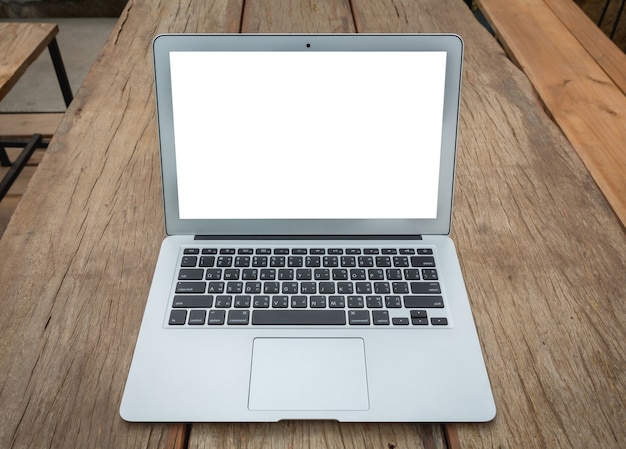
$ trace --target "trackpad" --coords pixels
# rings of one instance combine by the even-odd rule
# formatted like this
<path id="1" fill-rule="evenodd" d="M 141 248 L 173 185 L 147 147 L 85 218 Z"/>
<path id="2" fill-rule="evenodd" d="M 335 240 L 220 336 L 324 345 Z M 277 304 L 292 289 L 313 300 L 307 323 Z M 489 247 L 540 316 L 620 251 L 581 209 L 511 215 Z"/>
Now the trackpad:
<path id="1" fill-rule="evenodd" d="M 363 340 L 359 338 L 256 338 L 253 345 L 252 365 L 248 406 L 250 410 L 281 411 L 368 410 L 369 406 L 364 346 Z"/>

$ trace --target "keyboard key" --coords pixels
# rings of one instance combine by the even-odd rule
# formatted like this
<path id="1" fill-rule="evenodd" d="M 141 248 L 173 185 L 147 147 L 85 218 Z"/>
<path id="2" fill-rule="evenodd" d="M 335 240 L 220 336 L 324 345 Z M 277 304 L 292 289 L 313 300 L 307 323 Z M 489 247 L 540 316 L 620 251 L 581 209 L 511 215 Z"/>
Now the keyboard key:
<path id="1" fill-rule="evenodd" d="M 427 318 L 427 314 L 426 310 L 411 310 L 410 312 L 411 318 Z"/>
<path id="2" fill-rule="evenodd" d="M 376 294 L 380 294 L 385 295 L 383 294 L 388 294 L 391 292 L 389 283 L 387 282 L 374 282 L 374 291 Z"/>
<path id="3" fill-rule="evenodd" d="M 220 267 L 228 267 L 232 266 L 233 258 L 232 256 L 219 256 L 217 259 L 217 266 Z"/>
<path id="4" fill-rule="evenodd" d="M 306 255 L 307 253 L 307 249 L 305 248 L 296 248 L 292 249 L 292 254 L 297 255 Z"/>
<path id="5" fill-rule="evenodd" d="M 331 295 L 336 293 L 335 288 L 335 283 L 333 282 L 320 282 L 319 285 L 319 291 L 318 293 L 322 294 Z"/>
<path id="6" fill-rule="evenodd" d="M 215 281 L 213 282 L 209 282 L 208 293 L 224 293 L 225 283 L 220 281 Z"/>
<path id="7" fill-rule="evenodd" d="M 326 267 L 332 268 L 334 267 L 338 267 L 339 263 L 339 260 L 337 256 L 324 256 L 323 259 L 323 266 Z"/>
<path id="8" fill-rule="evenodd" d="M 397 254 L 397 250 L 394 248 L 383 248 L 382 250 L 382 254 Z"/>
<path id="9" fill-rule="evenodd" d="M 258 269 L 254 268 L 252 269 L 244 269 L 242 272 L 242 279 L 245 280 L 256 280 L 258 277 Z"/>
<path id="10" fill-rule="evenodd" d="M 200 257 L 200 262 L 199 266 L 202 267 L 213 267 L 215 263 L 215 256 L 204 256 Z"/>
<path id="11" fill-rule="evenodd" d="M 201 294 L 206 292 L 206 282 L 177 282 L 175 293 L 184 293 Z"/>
<path id="12" fill-rule="evenodd" d="M 411 266 L 414 267 L 435 267 L 435 264 L 434 257 L 430 256 L 415 256 L 411 257 Z"/>
<path id="13" fill-rule="evenodd" d="M 260 279 L 263 280 L 275 280 L 276 278 L 276 270 L 272 268 L 273 269 L 263 269 L 261 270 Z"/>
<path id="14" fill-rule="evenodd" d="M 225 322 L 225 317 L 226 311 L 224 310 L 210 310 L 207 324 L 210 325 L 223 325 Z"/>
<path id="15" fill-rule="evenodd" d="M 376 259 L 376 266 L 379 267 L 391 267 L 391 258 L 388 256 L 376 256 L 375 261 Z"/>
<path id="16" fill-rule="evenodd" d="M 235 259 L 235 267 L 239 267 L 241 268 L 250 266 L 250 256 L 237 256 Z"/>
<path id="17" fill-rule="evenodd" d="M 253 254 L 253 249 L 251 248 L 241 248 L 237 250 L 237 254 L 242 255 L 249 255 Z"/>
<path id="18" fill-rule="evenodd" d="M 286 260 L 284 256 L 272 256 L 270 259 L 270 267 L 284 267 L 286 263 Z"/>
<path id="19" fill-rule="evenodd" d="M 394 255 L 393 260 L 394 267 L 398 267 L 402 268 L 407 267 L 409 266 L 409 262 L 408 257 L 404 256 L 395 256 Z"/>
<path id="20" fill-rule="evenodd" d="M 288 266 L 291 267 L 302 267 L 303 265 L 303 257 L 299 256 L 290 256 L 288 259 Z"/>
<path id="21" fill-rule="evenodd" d="M 275 308 L 287 308 L 289 304 L 289 300 L 288 296 L 278 295 L 280 296 L 274 296 L 272 299 L 272 307 Z"/>
<path id="22" fill-rule="evenodd" d="M 236 281 L 234 282 L 229 282 L 227 283 L 226 292 L 230 294 L 235 294 L 242 293 L 244 284 L 241 282 Z"/>
<path id="23" fill-rule="evenodd" d="M 254 256 L 252 259 L 252 267 L 266 267 L 268 264 L 268 257 L 266 256 Z"/>
<path id="24" fill-rule="evenodd" d="M 234 308 L 249 308 L 251 305 L 251 296 L 247 295 L 236 295 L 234 299 Z"/>
<path id="25" fill-rule="evenodd" d="M 374 310 L 376 311 L 372 311 L 372 320 L 374 325 L 388 325 L 390 324 L 389 315 L 388 311 L 384 310 Z"/>
<path id="26" fill-rule="evenodd" d="M 260 282 L 253 281 L 249 282 L 246 282 L 245 287 L 245 293 L 248 294 L 257 294 L 261 293 L 262 287 L 262 283 Z"/>
<path id="27" fill-rule="evenodd" d="M 258 295 L 253 297 L 253 307 L 256 308 L 269 308 L 270 302 L 270 297 L 267 295 Z"/>
<path id="28" fill-rule="evenodd" d="M 365 310 L 351 310 L 348 312 L 349 322 L 350 325 L 370 325 L 370 320 L 369 311 Z"/>
<path id="29" fill-rule="evenodd" d="M 438 276 L 437 271 L 436 269 L 423 269 L 422 272 L 422 276 L 423 280 L 438 280 Z"/>
<path id="30" fill-rule="evenodd" d="M 409 292 L 409 288 L 408 283 L 404 282 L 393 282 L 392 285 L 392 289 L 394 294 L 408 294 Z"/>
<path id="31" fill-rule="evenodd" d="M 296 272 L 296 279 L 300 281 L 307 280 L 311 280 L 313 275 L 311 269 L 305 268 L 303 269 L 297 269 Z"/>
<path id="32" fill-rule="evenodd" d="M 187 314 L 187 310 L 172 310 L 170 314 L 169 320 L 169 324 L 172 325 L 184 325 L 186 321 Z"/>
<path id="33" fill-rule="evenodd" d="M 309 254 L 314 255 L 324 255 L 326 251 L 322 248 L 312 248 L 309 250 Z"/>
<path id="34" fill-rule="evenodd" d="M 399 296 L 385 296 L 385 304 L 387 308 L 401 308 L 402 306 L 401 297 Z"/>
<path id="35" fill-rule="evenodd" d="M 210 269 L 206 270 L 206 277 L 205 275 L 206 280 L 220 280 L 222 275 L 222 269 Z"/>
<path id="36" fill-rule="evenodd" d="M 325 308 L 326 306 L 326 297 L 324 296 L 311 296 L 310 299 L 310 307 L 313 308 Z"/>
<path id="37" fill-rule="evenodd" d="M 300 287 L 300 293 L 303 294 L 307 295 L 316 294 L 317 292 L 317 284 L 314 282 L 301 282 Z"/>
<path id="38" fill-rule="evenodd" d="M 444 308 L 443 300 L 441 296 L 404 296 L 404 304 L 406 308 Z"/>
<path id="39" fill-rule="evenodd" d="M 268 294 L 272 294 L 279 293 L 279 282 L 266 282 L 264 285 L 264 289 L 263 293 Z"/>
<path id="40" fill-rule="evenodd" d="M 217 248 L 204 248 L 201 253 L 204 255 L 212 254 L 213 255 L 217 254 L 218 252 Z"/>
<path id="41" fill-rule="evenodd" d="M 366 299 L 367 308 L 383 308 L 383 300 L 381 296 L 376 295 L 374 296 L 367 296 Z"/>
<path id="42" fill-rule="evenodd" d="M 345 308 L 345 297 L 343 296 L 330 296 L 329 299 L 329 307 L 332 308 Z"/>
<path id="43" fill-rule="evenodd" d="M 393 317 L 392 320 L 393 325 L 397 325 L 408 326 L 409 324 L 409 320 L 408 318 L 400 317 Z"/>
<path id="44" fill-rule="evenodd" d="M 204 276 L 204 270 L 202 269 L 180 269 L 178 279 L 181 280 L 202 280 Z"/>
<path id="45" fill-rule="evenodd" d="M 404 248 L 399 250 L 399 253 L 403 255 L 408 255 L 415 254 L 415 249 L 411 248 Z"/>
<path id="46" fill-rule="evenodd" d="M 345 325 L 346 321 L 345 312 L 342 310 L 254 310 L 252 314 L 252 325 Z"/>
<path id="47" fill-rule="evenodd" d="M 230 255 L 235 254 L 235 249 L 233 248 L 222 248 L 221 250 L 220 248 L 219 254 L 226 255 Z"/>
<path id="48" fill-rule="evenodd" d="M 372 289 L 372 284 L 369 282 L 357 282 L 355 283 L 356 289 L 356 293 L 366 295 L 366 294 L 370 294 L 373 292 Z"/>
<path id="49" fill-rule="evenodd" d="M 282 284 L 282 288 L 281 292 L 284 294 L 297 294 L 298 292 L 298 287 L 299 287 L 297 282 L 283 282 Z"/>
<path id="50" fill-rule="evenodd" d="M 322 266 L 321 265 L 321 258 L 318 256 L 307 256 L 305 260 L 305 266 L 308 267 L 313 267 L 313 268 Z"/>
<path id="51" fill-rule="evenodd" d="M 328 269 L 315 269 L 314 272 L 314 279 L 319 281 L 330 280 L 330 270 Z"/>
<path id="52" fill-rule="evenodd" d="M 364 300 L 362 296 L 348 296 L 348 307 L 351 308 L 364 308 Z"/>
<path id="53" fill-rule="evenodd" d="M 370 280 L 383 280 L 385 279 L 384 272 L 382 269 L 369 269 L 368 272 L 368 276 Z"/>
<path id="54" fill-rule="evenodd" d="M 413 318 L 412 316 L 411 320 L 411 324 L 419 326 L 428 325 L 428 319 L 426 318 Z"/>
<path id="55" fill-rule="evenodd" d="M 354 281 L 359 280 L 365 280 L 366 278 L 366 269 L 362 269 L 358 268 L 360 269 L 351 269 L 350 272 L 350 279 Z"/>
<path id="56" fill-rule="evenodd" d="M 330 255 L 339 255 L 343 254 L 343 249 L 339 248 L 331 248 L 326 252 Z"/>
<path id="57" fill-rule="evenodd" d="M 353 256 L 342 256 L 340 259 L 342 268 L 343 267 L 348 268 L 352 267 L 356 267 L 356 258 Z"/>
<path id="58" fill-rule="evenodd" d="M 420 274 L 419 269 L 405 269 L 404 271 L 405 279 L 410 280 L 419 280 L 420 278 Z"/>
<path id="59" fill-rule="evenodd" d="M 240 275 L 240 270 L 238 269 L 225 269 L 224 272 L 224 279 L 227 280 L 238 280 Z"/>
<path id="60" fill-rule="evenodd" d="M 272 252 L 270 248 L 257 248 L 255 252 L 256 254 L 261 255 L 270 255 Z"/>
<path id="61" fill-rule="evenodd" d="M 435 326 L 439 326 L 448 325 L 448 321 L 447 318 L 431 318 L 431 324 Z"/>
<path id="62" fill-rule="evenodd" d="M 205 310 L 192 310 L 189 314 L 189 319 L 188 324 L 191 325 L 203 325 L 205 324 L 207 311 Z"/>
<path id="63" fill-rule="evenodd" d="M 215 297 L 215 307 L 218 308 L 231 308 L 232 304 L 232 296 L 228 295 L 220 295 Z"/>
<path id="64" fill-rule="evenodd" d="M 338 282 L 337 285 L 337 293 L 346 295 L 348 294 L 352 294 L 354 293 L 353 286 L 352 282 Z"/>
<path id="65" fill-rule="evenodd" d="M 228 312 L 228 316 L 227 325 L 246 325 L 249 323 L 250 311 L 248 310 L 231 310 Z"/>
<path id="66" fill-rule="evenodd" d="M 183 254 L 188 255 L 196 255 L 200 253 L 199 248 L 185 248 Z"/>
<path id="67" fill-rule="evenodd" d="M 374 265 L 374 260 L 372 256 L 359 256 L 358 259 L 358 263 L 359 267 L 366 267 L 364 268 L 373 267 Z"/>
<path id="68" fill-rule="evenodd" d="M 402 280 L 402 270 L 393 268 L 395 269 L 386 269 L 385 271 L 388 280 Z"/>
<path id="69" fill-rule="evenodd" d="M 348 270 L 346 269 L 333 269 L 332 272 L 332 276 L 333 280 L 347 280 L 348 278 Z"/>
<path id="70" fill-rule="evenodd" d="M 433 250 L 430 248 L 418 248 L 417 250 L 417 254 L 420 255 L 431 255 L 433 254 Z"/>
<path id="71" fill-rule="evenodd" d="M 279 255 L 286 255 L 290 253 L 289 249 L 287 248 L 278 248 L 274 249 L 274 254 Z"/>
<path id="72" fill-rule="evenodd" d="M 377 248 L 365 248 L 363 252 L 365 254 L 376 255 L 380 253 L 379 249 Z"/>
<path id="73" fill-rule="evenodd" d="M 293 296 L 291 299 L 291 307 L 294 308 L 306 308 L 307 306 L 307 297 L 305 296 Z"/>
<path id="74" fill-rule="evenodd" d="M 284 268 L 278 270 L 278 279 L 281 280 L 294 280 L 294 270 L 290 268 Z"/>
<path id="75" fill-rule="evenodd" d="M 196 256 L 183 256 L 181 263 L 181 267 L 195 267 L 197 263 L 198 257 Z"/>
<path id="76" fill-rule="evenodd" d="M 410 285 L 411 289 L 411 293 L 416 294 L 441 294 L 441 290 L 439 282 L 411 282 Z"/>
<path id="77" fill-rule="evenodd" d="M 208 308 L 212 307 L 213 301 L 213 296 L 196 296 L 176 295 L 174 298 L 172 308 Z"/>

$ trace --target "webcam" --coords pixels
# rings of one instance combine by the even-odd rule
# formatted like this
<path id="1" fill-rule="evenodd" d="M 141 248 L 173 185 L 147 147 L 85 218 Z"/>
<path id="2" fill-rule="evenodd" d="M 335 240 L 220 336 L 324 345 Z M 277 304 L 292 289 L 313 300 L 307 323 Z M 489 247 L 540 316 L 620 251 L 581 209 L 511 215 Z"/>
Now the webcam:
<path id="1" fill-rule="evenodd" d="M 310 42 L 309 44 L 308 42 L 306 45 L 307 48 L 310 48 L 311 46 Z"/>

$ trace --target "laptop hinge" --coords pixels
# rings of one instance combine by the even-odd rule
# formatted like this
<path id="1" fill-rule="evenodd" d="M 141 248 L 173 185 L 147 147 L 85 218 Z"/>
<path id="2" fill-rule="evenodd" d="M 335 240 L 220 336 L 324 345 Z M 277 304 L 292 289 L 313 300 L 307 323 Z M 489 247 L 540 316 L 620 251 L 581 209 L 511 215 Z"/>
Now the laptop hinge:
<path id="1" fill-rule="evenodd" d="M 351 235 L 347 236 L 343 235 L 196 235 L 193 240 L 422 240 L 422 235 Z"/>

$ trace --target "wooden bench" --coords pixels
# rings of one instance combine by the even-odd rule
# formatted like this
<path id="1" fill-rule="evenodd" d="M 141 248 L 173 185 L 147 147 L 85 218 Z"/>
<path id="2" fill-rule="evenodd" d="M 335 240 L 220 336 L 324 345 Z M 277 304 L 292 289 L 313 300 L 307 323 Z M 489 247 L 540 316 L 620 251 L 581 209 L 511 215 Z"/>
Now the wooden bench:
<path id="1" fill-rule="evenodd" d="M 584 13 L 572 0 L 475 0 L 511 59 L 525 72 L 538 93 L 546 108 L 576 150 L 622 223 L 626 225 L 626 56 Z"/>
<path id="2" fill-rule="evenodd" d="M 69 105 L 73 97 L 56 39 L 59 30 L 57 25 L 52 23 L 0 23 L 0 101 L 7 94 L 27 69 L 44 50 L 48 48 L 66 105 Z M 27 163 L 35 150 L 43 146 L 41 133 L 50 138 L 58 124 L 62 115 L 56 114 L 1 114 L 0 119 L 0 188 L 0 199 L 2 199 Z M 22 149 L 11 158 L 11 149 L 19 148 Z"/>

